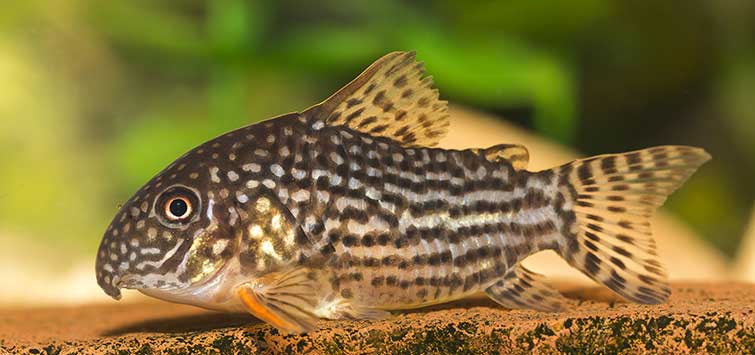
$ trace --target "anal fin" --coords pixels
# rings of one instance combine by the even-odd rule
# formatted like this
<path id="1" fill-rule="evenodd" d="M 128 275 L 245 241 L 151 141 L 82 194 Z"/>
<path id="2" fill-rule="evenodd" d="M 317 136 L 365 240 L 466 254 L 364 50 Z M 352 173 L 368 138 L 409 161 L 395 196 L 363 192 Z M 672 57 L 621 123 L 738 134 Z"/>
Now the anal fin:
<path id="1" fill-rule="evenodd" d="M 518 265 L 508 272 L 497 282 L 485 290 L 486 295 L 499 304 L 507 308 L 514 309 L 533 309 L 541 311 L 554 312 L 565 310 L 566 299 L 556 290 L 546 282 L 544 276 L 531 271 L 520 265 Z"/>

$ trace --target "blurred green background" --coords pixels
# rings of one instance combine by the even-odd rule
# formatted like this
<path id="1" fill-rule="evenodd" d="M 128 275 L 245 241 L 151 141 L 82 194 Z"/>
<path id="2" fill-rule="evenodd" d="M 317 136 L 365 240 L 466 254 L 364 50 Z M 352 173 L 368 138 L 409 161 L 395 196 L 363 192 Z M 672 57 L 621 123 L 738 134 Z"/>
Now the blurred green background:
<path id="1" fill-rule="evenodd" d="M 135 0 L 114 2 L 90 0 L 51 1 L 29 0 L 2 3 L 0 12 L 0 232 L 30 243 L 42 243 L 66 256 L 93 257 L 101 235 L 120 202 L 165 165 L 190 148 L 218 134 L 266 117 L 301 109 L 322 100 L 380 56 L 392 50 L 416 50 L 447 101 L 500 115 L 588 155 L 623 151 L 661 144 L 688 144 L 706 147 L 715 158 L 669 201 L 668 207 L 706 237 L 709 244 L 730 256 L 735 253 L 755 197 L 755 3 L 749 0 L 675 0 L 659 2 L 576 0 L 570 2 L 521 0 L 499 1 L 324 1 L 318 2 L 217 0 L 213 1 Z"/>

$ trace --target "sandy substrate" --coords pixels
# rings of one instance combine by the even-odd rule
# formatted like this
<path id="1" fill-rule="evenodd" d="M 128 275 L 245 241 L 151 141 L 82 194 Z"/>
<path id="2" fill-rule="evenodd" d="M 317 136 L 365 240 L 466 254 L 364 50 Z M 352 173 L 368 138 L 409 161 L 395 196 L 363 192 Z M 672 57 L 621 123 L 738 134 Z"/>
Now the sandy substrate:
<path id="1" fill-rule="evenodd" d="M 561 285 L 561 289 L 570 300 L 571 309 L 563 314 L 503 309 L 482 298 L 405 313 L 396 313 L 392 319 L 374 322 L 358 321 L 320 321 L 318 331 L 305 335 L 282 336 L 271 327 L 243 314 L 221 314 L 190 307 L 159 302 L 22 310 L 0 310 L 0 353 L 51 354 L 171 353 L 176 354 L 268 354 L 277 353 L 300 354 L 432 354 L 485 353 L 493 354 L 556 353 L 755 353 L 755 284 L 676 283 L 670 303 L 658 306 L 643 306 L 622 302 L 604 288 Z"/>

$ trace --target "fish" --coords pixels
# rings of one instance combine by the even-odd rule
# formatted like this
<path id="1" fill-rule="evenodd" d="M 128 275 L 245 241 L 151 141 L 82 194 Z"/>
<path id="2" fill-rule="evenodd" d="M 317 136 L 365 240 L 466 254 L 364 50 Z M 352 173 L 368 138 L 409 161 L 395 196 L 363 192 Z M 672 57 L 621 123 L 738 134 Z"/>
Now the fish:
<path id="1" fill-rule="evenodd" d="M 287 335 L 314 331 L 320 319 L 381 320 L 392 316 L 392 312 L 443 303 L 482 293 L 505 308 L 552 312 L 566 309 L 568 302 L 545 278 L 521 265 L 528 256 L 544 251 L 554 251 L 570 265 L 628 301 L 644 304 L 661 304 L 671 296 L 667 273 L 658 256 L 649 221 L 655 210 L 711 156 L 702 149 L 688 146 L 660 146 L 618 154 L 599 155 L 540 171 L 527 171 L 529 152 L 523 145 L 506 143 L 485 148 L 445 149 L 436 147 L 451 125 L 448 108 L 414 52 L 391 52 L 376 61 L 351 82 L 317 105 L 228 132 L 200 145 L 181 156 L 141 187 L 118 211 L 103 235 L 96 259 L 96 280 L 107 295 L 119 300 L 122 289 L 134 289 L 154 298 L 228 312 L 247 312 Z"/>

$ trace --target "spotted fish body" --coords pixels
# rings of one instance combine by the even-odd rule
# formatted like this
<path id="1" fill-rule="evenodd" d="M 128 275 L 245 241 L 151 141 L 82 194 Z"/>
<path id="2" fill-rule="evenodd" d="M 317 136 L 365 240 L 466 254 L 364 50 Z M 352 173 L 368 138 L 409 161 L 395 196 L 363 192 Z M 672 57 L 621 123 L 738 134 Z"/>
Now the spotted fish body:
<path id="1" fill-rule="evenodd" d="M 484 149 L 451 150 L 432 148 L 448 129 L 448 110 L 412 53 L 395 52 L 380 59 L 356 79 L 319 105 L 230 132 L 203 144 L 182 156 L 151 180 L 124 205 L 104 235 L 97 258 L 97 281 L 109 296 L 120 297 L 120 288 L 132 288 L 159 298 L 221 310 L 249 312 L 288 333 L 313 330 L 317 318 L 379 319 L 388 315 L 387 310 L 412 308 L 458 299 L 481 291 L 505 307 L 554 311 L 564 307 L 563 299 L 541 276 L 522 267 L 519 261 L 539 251 L 553 250 L 590 277 L 628 299 L 642 303 L 660 303 L 671 294 L 650 233 L 648 217 L 709 156 L 698 147 L 666 146 L 627 153 L 589 158 L 540 172 L 526 171 L 528 152 L 523 146 L 503 144 Z"/>

